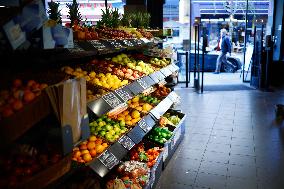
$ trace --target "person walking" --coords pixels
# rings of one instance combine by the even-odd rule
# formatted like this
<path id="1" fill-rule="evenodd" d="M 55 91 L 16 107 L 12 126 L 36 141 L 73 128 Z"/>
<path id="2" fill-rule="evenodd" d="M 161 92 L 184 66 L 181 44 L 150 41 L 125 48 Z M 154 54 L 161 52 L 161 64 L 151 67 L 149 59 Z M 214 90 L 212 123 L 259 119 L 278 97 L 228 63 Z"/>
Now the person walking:
<path id="1" fill-rule="evenodd" d="M 221 67 L 222 63 L 227 63 L 227 59 L 226 55 L 229 51 L 231 57 L 231 42 L 229 36 L 227 34 L 227 30 L 225 29 L 221 29 L 220 31 L 221 39 L 220 37 L 221 48 L 221 52 L 217 59 L 216 66 L 216 68 L 214 74 L 219 74 L 220 72 Z"/>

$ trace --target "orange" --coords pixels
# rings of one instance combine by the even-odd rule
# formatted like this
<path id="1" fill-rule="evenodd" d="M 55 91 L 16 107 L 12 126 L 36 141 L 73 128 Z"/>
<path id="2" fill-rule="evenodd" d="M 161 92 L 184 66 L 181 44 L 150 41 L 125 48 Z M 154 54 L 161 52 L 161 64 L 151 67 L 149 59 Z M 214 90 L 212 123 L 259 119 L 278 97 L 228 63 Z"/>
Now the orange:
<path id="1" fill-rule="evenodd" d="M 96 145 L 95 142 L 91 141 L 89 143 L 88 141 L 87 147 L 89 150 L 94 149 Z"/>
<path id="2" fill-rule="evenodd" d="M 101 153 L 106 149 L 101 145 L 97 145 L 96 148 L 96 152 L 100 154 Z"/>
<path id="3" fill-rule="evenodd" d="M 10 107 L 6 107 L 6 109 L 5 107 L 2 113 L 3 118 L 4 117 L 8 117 L 12 115 L 14 113 L 12 109 Z"/>
<path id="4" fill-rule="evenodd" d="M 21 109 L 22 107 L 23 109 L 23 105 L 22 101 L 18 100 L 15 100 L 12 105 L 13 109 L 17 111 Z"/>
<path id="5" fill-rule="evenodd" d="M 102 139 L 98 138 L 95 142 L 96 145 L 98 145 L 102 144 Z"/>
<path id="6" fill-rule="evenodd" d="M 97 140 L 96 136 L 90 136 L 89 141 L 95 142 Z"/>
<path id="7" fill-rule="evenodd" d="M 28 103 L 34 100 L 36 96 L 33 92 L 26 92 L 24 93 L 24 97 L 23 97 L 25 102 Z"/>
<path id="8" fill-rule="evenodd" d="M 22 80 L 18 79 L 15 79 L 13 82 L 13 87 L 18 88 L 21 86 L 22 86 Z"/>
<path id="9" fill-rule="evenodd" d="M 89 150 L 81 150 L 81 155 L 88 154 L 89 154 Z"/>
<path id="10" fill-rule="evenodd" d="M 97 153 L 95 149 L 91 149 L 93 150 L 90 150 L 90 154 L 93 158 L 94 157 L 98 154 Z"/>
<path id="11" fill-rule="evenodd" d="M 81 149 L 79 150 L 86 150 L 87 149 L 87 145 L 85 144 L 81 144 L 79 148 Z"/>
<path id="12" fill-rule="evenodd" d="M 73 158 L 79 158 L 81 156 L 81 152 L 79 151 L 74 151 L 73 154 Z"/>
<path id="13" fill-rule="evenodd" d="M 27 83 L 27 87 L 29 87 L 29 88 L 33 86 L 33 85 L 37 83 L 33 80 L 29 80 Z"/>
<path id="14" fill-rule="evenodd" d="M 88 153 L 89 154 L 84 154 L 83 156 L 83 160 L 86 162 L 88 162 L 92 160 L 92 156 Z"/>

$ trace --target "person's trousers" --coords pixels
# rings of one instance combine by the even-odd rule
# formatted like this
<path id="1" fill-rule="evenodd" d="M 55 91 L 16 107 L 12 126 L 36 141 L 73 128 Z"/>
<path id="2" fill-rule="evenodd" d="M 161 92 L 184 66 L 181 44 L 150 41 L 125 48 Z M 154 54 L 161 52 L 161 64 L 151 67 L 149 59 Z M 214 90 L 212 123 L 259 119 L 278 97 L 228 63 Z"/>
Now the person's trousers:
<path id="1" fill-rule="evenodd" d="M 226 54 L 227 53 L 221 52 L 222 53 L 218 56 L 216 64 L 216 68 L 215 72 L 220 72 L 221 67 L 222 63 L 227 63 L 227 59 Z"/>

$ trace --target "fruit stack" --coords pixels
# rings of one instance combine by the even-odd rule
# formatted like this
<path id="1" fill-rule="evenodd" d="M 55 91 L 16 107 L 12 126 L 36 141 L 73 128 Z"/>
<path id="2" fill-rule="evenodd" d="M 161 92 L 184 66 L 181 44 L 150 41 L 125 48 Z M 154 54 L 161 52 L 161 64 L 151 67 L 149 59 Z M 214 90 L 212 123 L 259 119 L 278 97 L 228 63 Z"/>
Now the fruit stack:
<path id="1" fill-rule="evenodd" d="M 130 157 L 130 159 L 133 160 L 144 162 L 146 162 L 148 167 L 151 168 L 155 164 L 157 159 L 159 155 L 162 150 L 158 147 L 151 148 L 147 150 L 146 151 L 143 143 L 139 143 L 135 148 L 131 149 L 130 153 L 129 151 Z"/>
<path id="2" fill-rule="evenodd" d="M 166 97 L 171 91 L 170 89 L 164 86 L 159 85 L 155 88 L 157 89 L 151 94 L 154 96 L 158 98 L 158 99 L 162 99 Z"/>
<path id="3" fill-rule="evenodd" d="M 104 142 L 103 139 L 95 136 L 91 136 L 88 140 L 81 143 L 80 144 L 79 146 L 74 148 L 73 151 L 72 160 L 81 163 L 86 163 L 91 161 L 100 154 L 108 147 L 108 143 Z"/>
<path id="4" fill-rule="evenodd" d="M 134 70 L 130 69 L 125 66 L 120 65 L 118 64 L 114 64 L 110 61 L 102 61 L 94 60 L 90 63 L 95 65 L 98 70 L 104 70 L 107 72 L 109 72 L 114 74 L 122 78 L 124 78 L 128 80 L 135 80 L 143 76 L 143 73 L 136 70 Z"/>
<path id="5" fill-rule="evenodd" d="M 127 103 L 129 107 L 139 111 L 143 113 L 148 113 L 153 107 L 152 105 L 146 102 L 141 101 L 143 100 L 138 96 L 135 96 L 135 97 L 127 102 Z"/>
<path id="6" fill-rule="evenodd" d="M 129 33 L 123 30 L 111 28 L 103 28 L 99 29 L 96 29 L 97 33 L 98 32 L 100 40 L 101 39 L 126 39 L 133 38 L 133 36 Z"/>
<path id="7" fill-rule="evenodd" d="M 160 103 L 160 100 L 158 98 L 148 95 L 141 94 L 140 96 L 139 94 L 140 99 L 143 101 L 153 105 L 156 105 Z"/>
<path id="8" fill-rule="evenodd" d="M 15 145 L 11 151 L 11 153 L 5 151 L 5 155 L 0 157 L 1 161 L 0 167 L 1 171 L 0 184 L 0 188 L 16 188 L 16 187 L 20 188 L 19 185 L 24 182 L 30 179 L 35 175 L 41 171 L 57 163 L 61 160 L 61 155 L 55 151 L 53 146 L 44 146 L 44 150 L 39 149 L 27 144 L 21 144 L 19 145 Z"/>
<path id="9" fill-rule="evenodd" d="M 147 75 L 153 73 L 155 70 L 156 69 L 149 64 L 145 63 L 141 60 L 137 61 L 135 59 L 131 58 L 130 58 L 125 54 L 121 54 L 111 58 L 112 62 L 119 64 L 124 65 L 131 69 L 136 70 L 143 73 Z"/>
<path id="10" fill-rule="evenodd" d="M 123 122 L 127 125 L 129 126 L 133 126 L 141 119 L 141 115 L 139 111 L 136 110 L 132 110 L 128 109 L 119 114 L 111 117 L 111 119 L 118 120 Z"/>
<path id="11" fill-rule="evenodd" d="M 31 103 L 35 98 L 41 94 L 42 90 L 46 88 L 48 85 L 44 83 L 41 84 L 33 80 L 28 80 L 25 84 L 19 79 L 14 79 L 12 87 L 8 90 L 4 90 L 0 91 L 0 119 L 2 118 L 11 116 L 11 115 L 20 110 L 27 104 Z"/>
<path id="12" fill-rule="evenodd" d="M 155 127 L 155 128 L 151 130 L 148 136 L 148 140 L 149 138 L 150 140 L 160 144 L 163 144 L 168 141 L 171 137 L 173 133 L 170 131 L 169 131 L 167 127 L 162 127 L 164 128 L 159 127 Z"/>
<path id="13" fill-rule="evenodd" d="M 114 142 L 119 139 L 119 137 L 127 132 L 128 130 L 125 126 L 125 122 L 123 121 L 119 121 L 121 122 L 111 120 L 111 119 L 104 115 L 98 119 L 90 123 L 90 128 L 91 134 L 97 135 L 104 138 L 105 139 L 109 142 Z"/>

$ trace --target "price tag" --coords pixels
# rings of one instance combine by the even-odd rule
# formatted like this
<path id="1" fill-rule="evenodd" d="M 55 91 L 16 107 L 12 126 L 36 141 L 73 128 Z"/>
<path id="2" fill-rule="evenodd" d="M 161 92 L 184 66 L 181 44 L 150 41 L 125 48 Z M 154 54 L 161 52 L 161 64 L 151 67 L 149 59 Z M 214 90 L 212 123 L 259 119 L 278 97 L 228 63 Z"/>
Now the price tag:
<path id="1" fill-rule="evenodd" d="M 168 156 L 168 149 L 169 151 L 168 147 L 168 143 L 166 144 L 165 144 L 163 152 L 163 161 L 164 163 L 167 158 Z"/>
<path id="2" fill-rule="evenodd" d="M 180 97 L 173 91 L 174 92 L 171 92 L 168 96 L 171 101 L 175 103 L 177 102 Z"/>
<path id="3" fill-rule="evenodd" d="M 171 64 L 168 66 L 167 67 L 171 72 L 175 72 L 176 71 L 172 64 Z"/>
<path id="4" fill-rule="evenodd" d="M 90 41 L 89 41 L 93 46 L 94 47 L 99 50 L 104 50 L 106 47 L 104 44 L 97 40 L 92 40 Z"/>
<path id="5" fill-rule="evenodd" d="M 119 90 L 115 90 L 115 93 L 125 102 L 131 99 L 132 99 L 133 96 L 127 91 L 123 89 L 117 89 Z"/>
<path id="6" fill-rule="evenodd" d="M 69 49 L 70 52 L 75 51 L 84 51 L 78 44 L 78 43 L 74 41 L 74 49 Z"/>
<path id="7" fill-rule="evenodd" d="M 138 80 L 135 81 L 127 86 L 129 87 L 129 88 L 134 95 L 136 95 L 142 92 L 144 89 L 137 81 Z"/>
<path id="8" fill-rule="evenodd" d="M 113 47 L 118 49 L 123 48 L 122 44 L 118 41 L 114 40 L 113 41 L 109 41 L 110 45 Z"/>
<path id="9" fill-rule="evenodd" d="M 160 70 L 163 74 L 164 75 L 167 77 L 167 76 L 171 75 L 172 72 L 168 70 L 170 69 L 166 68 L 168 67 L 164 68 Z"/>
<path id="10" fill-rule="evenodd" d="M 141 78 L 137 80 L 136 80 L 139 85 L 144 89 L 146 89 L 150 87 L 146 81 L 142 78 Z"/>
<path id="11" fill-rule="evenodd" d="M 119 161 L 112 153 L 107 150 L 97 158 L 109 169 L 113 169 L 112 168 L 119 163 Z"/>
<path id="12" fill-rule="evenodd" d="M 143 118 L 138 122 L 138 126 L 142 129 L 143 129 L 144 132 L 147 133 L 152 129 L 152 127 L 148 125 L 144 119 Z"/>
<path id="13" fill-rule="evenodd" d="M 134 45 L 131 40 L 125 40 L 127 39 L 123 40 L 122 39 L 122 43 L 127 47 L 134 47 Z"/>
<path id="14" fill-rule="evenodd" d="M 159 71 L 157 71 L 156 74 L 159 80 L 160 81 L 164 80 L 165 76 Z"/>
<path id="15" fill-rule="evenodd" d="M 111 92 L 107 94 L 102 97 L 105 102 L 110 106 L 113 108 L 115 108 L 121 104 L 122 102 Z"/>
<path id="16" fill-rule="evenodd" d="M 131 139 L 132 138 L 130 138 L 126 135 L 125 135 L 119 139 L 118 142 L 124 147 L 128 150 L 131 150 L 135 144 Z"/>
<path id="17" fill-rule="evenodd" d="M 160 81 L 156 73 L 155 72 L 149 75 L 149 77 L 156 83 L 158 83 Z"/>

